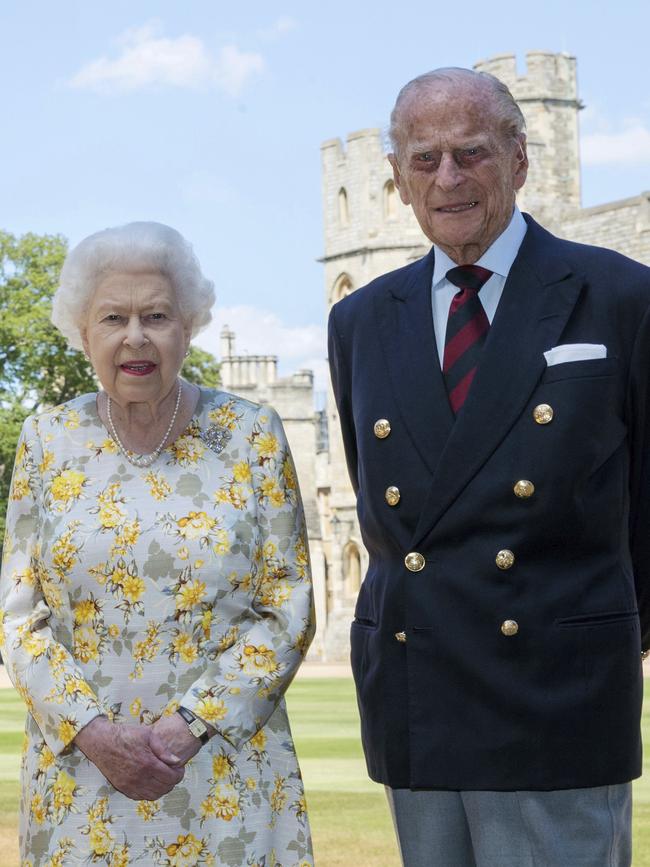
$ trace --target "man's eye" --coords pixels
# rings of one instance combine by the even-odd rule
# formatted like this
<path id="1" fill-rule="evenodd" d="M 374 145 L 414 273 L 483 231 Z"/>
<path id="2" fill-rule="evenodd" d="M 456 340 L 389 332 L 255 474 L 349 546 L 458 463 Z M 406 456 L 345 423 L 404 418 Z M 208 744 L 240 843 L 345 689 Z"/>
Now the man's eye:
<path id="1" fill-rule="evenodd" d="M 424 152 L 426 153 L 419 154 L 418 157 L 419 160 L 425 162 L 431 162 L 435 159 L 433 153 L 429 152 Z"/>

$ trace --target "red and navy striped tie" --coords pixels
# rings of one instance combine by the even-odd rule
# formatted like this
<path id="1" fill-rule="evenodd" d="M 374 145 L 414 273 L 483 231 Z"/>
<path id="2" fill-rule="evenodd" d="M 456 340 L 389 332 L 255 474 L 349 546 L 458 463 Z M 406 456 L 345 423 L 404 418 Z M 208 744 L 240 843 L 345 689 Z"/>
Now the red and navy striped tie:
<path id="1" fill-rule="evenodd" d="M 443 374 L 452 410 L 456 415 L 463 406 L 476 371 L 489 327 L 489 321 L 479 298 L 479 291 L 493 272 L 476 265 L 457 266 L 446 273 L 446 278 L 460 289 L 451 301 L 447 325 L 443 361 Z"/>

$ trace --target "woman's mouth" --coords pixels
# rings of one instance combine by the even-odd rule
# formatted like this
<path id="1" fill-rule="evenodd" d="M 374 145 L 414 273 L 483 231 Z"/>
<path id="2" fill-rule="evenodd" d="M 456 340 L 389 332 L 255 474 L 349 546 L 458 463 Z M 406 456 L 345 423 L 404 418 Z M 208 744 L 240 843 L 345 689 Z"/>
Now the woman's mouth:
<path id="1" fill-rule="evenodd" d="M 144 361 L 140 362 L 132 362 L 121 364 L 120 369 L 128 375 L 137 376 L 145 376 L 150 374 L 155 370 L 157 366 L 155 363 L 148 361 Z"/>

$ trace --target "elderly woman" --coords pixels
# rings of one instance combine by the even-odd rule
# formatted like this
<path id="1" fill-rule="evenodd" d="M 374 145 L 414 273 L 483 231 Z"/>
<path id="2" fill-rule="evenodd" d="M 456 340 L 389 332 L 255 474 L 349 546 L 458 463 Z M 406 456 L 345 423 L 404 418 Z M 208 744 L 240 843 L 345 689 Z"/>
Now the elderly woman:
<path id="1" fill-rule="evenodd" d="M 90 235 L 68 254 L 54 301 L 53 320 L 74 347 L 85 349 L 103 389 L 26 420 L 19 445 L 11 490 L 0 592 L 0 647 L 9 672 L 29 710 L 23 766 L 20 842 L 24 867 L 85 864 L 184 867 L 192 865 L 309 865 L 313 863 L 303 788 L 282 697 L 309 644 L 313 630 L 309 565 L 302 509 L 292 460 L 277 413 L 229 394 L 192 385 L 178 377 L 191 337 L 209 321 L 214 294 L 188 244 L 174 229 L 155 223 L 135 223 Z"/>

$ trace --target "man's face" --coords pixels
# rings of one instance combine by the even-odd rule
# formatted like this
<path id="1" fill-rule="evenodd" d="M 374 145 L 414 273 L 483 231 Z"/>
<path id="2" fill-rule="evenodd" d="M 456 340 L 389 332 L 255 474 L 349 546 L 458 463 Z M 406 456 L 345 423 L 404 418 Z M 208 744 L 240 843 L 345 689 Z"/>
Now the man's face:
<path id="1" fill-rule="evenodd" d="M 525 140 L 515 141 L 506 137 L 501 129 L 495 112 L 494 97 L 484 84 L 457 82 L 425 86 L 409 94 L 400 112 L 400 155 L 388 155 L 402 202 L 411 205 L 424 234 L 459 264 L 470 264 L 478 259 L 507 226 L 511 218 L 516 192 L 525 182 L 528 164 L 524 148 Z"/>

